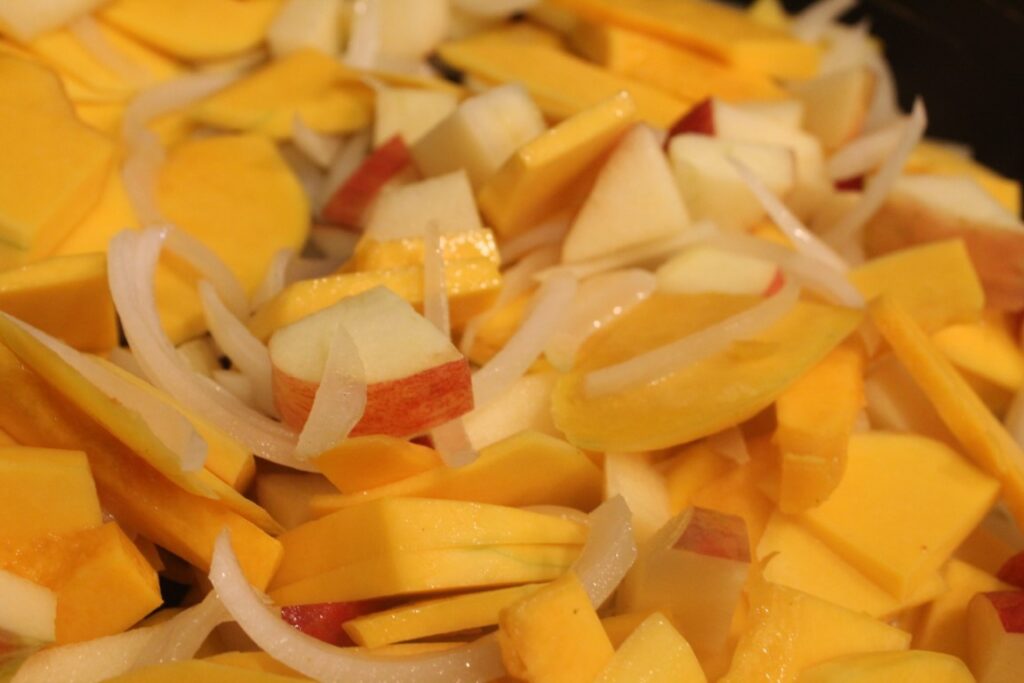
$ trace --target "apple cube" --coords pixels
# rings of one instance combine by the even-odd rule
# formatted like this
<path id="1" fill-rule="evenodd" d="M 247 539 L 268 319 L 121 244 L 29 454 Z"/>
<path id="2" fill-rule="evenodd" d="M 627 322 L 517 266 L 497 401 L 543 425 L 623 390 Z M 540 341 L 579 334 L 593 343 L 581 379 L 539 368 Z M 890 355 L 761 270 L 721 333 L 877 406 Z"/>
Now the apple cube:
<path id="1" fill-rule="evenodd" d="M 317 467 L 330 482 L 342 493 L 352 493 L 382 486 L 441 467 L 443 463 L 437 452 L 425 446 L 398 438 L 380 435 L 347 438 L 335 447 L 319 455 L 315 461 Z"/>
<path id="2" fill-rule="evenodd" d="M 483 227 L 476 206 L 474 196 L 465 172 L 458 171 L 452 173 L 395 188 L 379 197 L 370 214 L 365 229 L 366 235 L 380 241 L 424 236 L 429 226 L 435 225 L 440 233 L 446 233 L 478 230 Z"/>
<path id="3" fill-rule="evenodd" d="M 282 606 L 281 611 L 282 619 L 303 633 L 335 646 L 351 646 L 355 644 L 345 630 L 344 626 L 346 622 L 374 611 L 378 607 L 374 601 L 354 601 Z"/>
<path id="4" fill-rule="evenodd" d="M 304 48 L 314 48 L 328 55 L 336 55 L 340 46 L 340 34 L 343 5 L 342 0 L 288 0 L 275 17 L 267 32 L 267 42 L 271 52 L 277 58 Z"/>
<path id="5" fill-rule="evenodd" d="M 378 0 L 379 24 L 377 38 L 383 61 L 394 60 L 399 62 L 418 61 L 426 57 L 447 36 L 451 19 L 451 9 L 447 0 L 421 0 L 411 3 L 400 0 Z"/>
<path id="6" fill-rule="evenodd" d="M 646 126 L 638 125 L 625 135 L 612 152 L 599 174 L 590 193 L 576 217 L 564 242 L 562 257 L 565 262 L 577 262 L 609 255 L 626 248 L 679 234 L 688 227 L 689 217 L 655 133 Z"/>
<path id="7" fill-rule="evenodd" d="M 712 292 L 716 293 L 759 296 L 769 294 L 777 284 L 781 284 L 781 272 L 775 264 L 758 258 L 735 253 L 711 246 L 699 245 L 685 249 L 659 267 L 656 273 L 659 291 L 678 294 L 687 294 Z"/>
<path id="8" fill-rule="evenodd" d="M 344 183 L 340 185 L 326 202 L 322 210 L 322 218 L 332 224 L 349 227 L 362 226 L 364 214 L 386 185 L 411 166 L 411 157 L 403 138 L 396 135 L 372 152 Z"/>
<path id="9" fill-rule="evenodd" d="M 997 576 L 1001 580 L 1018 587 L 1024 589 L 1024 550 L 1017 553 L 1006 561 L 1000 569 Z"/>
<path id="10" fill-rule="evenodd" d="M 720 228 L 739 231 L 748 229 L 765 215 L 764 209 L 729 160 L 733 157 L 749 168 L 776 196 L 783 197 L 793 189 L 796 181 L 794 157 L 791 149 L 783 146 L 736 142 L 695 134 L 683 134 L 671 138 L 669 145 L 669 154 L 676 180 L 694 220 L 706 219 L 714 221 Z"/>
<path id="11" fill-rule="evenodd" d="M 56 637 L 56 621 L 57 597 L 53 590 L 8 571 L 0 570 L 0 633 L 6 632 L 45 642 L 53 642 Z M 0 655 L 5 651 L 0 641 Z"/>
<path id="12" fill-rule="evenodd" d="M 953 656 L 934 652 L 918 651 L 871 653 L 852 655 L 827 661 L 804 670 L 799 677 L 799 683 L 876 683 L 882 681 L 899 681 L 903 683 L 974 683 L 975 679 L 963 661 Z"/>
<path id="13" fill-rule="evenodd" d="M 1012 683 L 1020 680 L 1024 667 L 1024 591 L 1004 591 L 978 594 L 972 600 L 968 608 L 968 623 L 969 663 L 978 683 Z"/>
<path id="14" fill-rule="evenodd" d="M 453 92 L 415 88 L 393 87 L 382 87 L 377 90 L 373 139 L 375 146 L 379 146 L 398 134 L 410 145 L 417 143 L 423 136 L 451 114 L 458 105 L 458 96 Z"/>
<path id="15" fill-rule="evenodd" d="M 805 106 L 804 127 L 818 139 L 827 152 L 834 151 L 858 135 L 863 127 L 874 91 L 875 78 L 874 73 L 869 67 L 860 66 L 838 71 L 795 85 L 790 90 Z"/>
<path id="16" fill-rule="evenodd" d="M 472 388 L 468 363 L 447 337 L 420 315 L 403 299 L 386 288 L 378 287 L 352 297 L 276 331 L 269 342 L 273 374 L 274 399 L 285 423 L 298 430 L 306 421 L 323 373 L 334 330 L 341 326 L 350 334 L 362 359 L 367 387 L 367 401 L 364 414 L 351 434 L 387 434 L 401 437 L 420 433 L 468 412 L 473 406 Z"/>
<path id="17" fill-rule="evenodd" d="M 422 137 L 412 148 L 412 155 L 421 171 L 428 176 L 440 175 L 461 169 L 465 170 L 474 189 L 479 189 L 511 156 L 520 147 L 545 131 L 546 127 L 543 116 L 527 92 L 520 85 L 512 84 L 495 88 L 462 102 L 457 109 Z"/>
<path id="18" fill-rule="evenodd" d="M 790 128 L 800 130 L 803 124 L 805 115 L 804 103 L 797 99 L 754 101 L 737 102 L 733 104 L 743 110 L 767 117 Z"/>

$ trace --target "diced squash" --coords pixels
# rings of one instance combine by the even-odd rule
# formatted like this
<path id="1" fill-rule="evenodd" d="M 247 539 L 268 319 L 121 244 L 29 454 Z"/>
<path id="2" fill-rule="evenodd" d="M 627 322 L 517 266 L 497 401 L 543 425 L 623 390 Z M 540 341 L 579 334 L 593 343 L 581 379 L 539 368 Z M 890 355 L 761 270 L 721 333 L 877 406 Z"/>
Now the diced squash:
<path id="1" fill-rule="evenodd" d="M 957 442 L 936 412 L 931 403 L 896 357 L 890 353 L 871 364 L 864 385 L 867 402 L 867 413 L 871 424 L 875 429 L 921 435 L 954 446 Z"/>
<path id="2" fill-rule="evenodd" d="M 302 49 L 274 62 L 197 104 L 191 111 L 192 118 L 201 123 L 231 130 L 259 133 L 278 139 L 291 139 L 295 116 L 314 130 L 327 133 L 340 133 L 358 130 L 371 122 L 372 108 L 372 91 L 360 81 L 358 75 L 345 67 L 341 62 L 313 49 Z"/>
<path id="3" fill-rule="evenodd" d="M 654 295 L 621 316 L 614 324 L 590 338 L 580 351 L 575 369 L 560 379 L 552 399 L 555 421 L 572 443 L 591 450 L 628 452 L 661 448 L 698 439 L 744 421 L 769 405 L 786 387 L 824 358 L 840 342 L 854 330 L 861 317 L 859 312 L 816 304 L 798 303 L 791 313 L 753 339 L 738 341 L 725 351 L 683 367 L 658 382 L 599 397 L 586 396 L 583 380 L 588 372 L 620 362 L 711 325 L 752 305 L 754 298 L 723 295 Z"/>
<path id="4" fill-rule="evenodd" d="M 963 446 L 965 453 L 983 469 L 1002 484 L 1002 494 L 1018 524 L 1024 527 L 1024 453 L 1019 446 L 911 317 L 896 301 L 884 297 L 870 305 L 871 318 L 895 353 L 933 405 L 945 424 Z"/>
<path id="5" fill-rule="evenodd" d="M 284 605 L 361 600 L 372 598 L 502 586 L 551 580 L 565 573 L 579 554 L 580 545 L 492 545 L 488 546 L 439 549 L 400 553 L 390 556 L 379 556 L 344 565 L 271 590 L 268 594 L 275 603 Z"/>
<path id="6" fill-rule="evenodd" d="M 238 683 L 243 680 L 247 683 L 294 683 L 308 679 L 263 671 L 248 669 L 242 674 L 239 667 L 217 662 L 201 660 L 185 660 L 172 663 L 159 664 L 143 667 L 117 677 L 109 679 L 108 683 L 179 683 L 183 681 L 192 681 L 206 683 Z"/>
<path id="7" fill-rule="evenodd" d="M 946 445 L 917 436 L 880 433 L 864 433 L 851 438 L 846 472 L 839 486 L 825 503 L 803 514 L 802 520 L 811 530 L 848 561 L 898 599 L 904 600 L 941 567 L 987 512 L 998 494 L 998 484 Z"/>
<path id="8" fill-rule="evenodd" d="M 57 246 L 54 255 L 74 255 L 105 252 L 110 239 L 124 228 L 138 228 L 138 221 L 123 182 L 121 173 L 110 173 L 95 204 L 83 219 L 75 226 L 64 240 Z"/>
<path id="9" fill-rule="evenodd" d="M 776 404 L 777 427 L 774 438 L 781 455 L 779 505 L 781 512 L 793 514 L 816 506 L 824 502 L 839 483 L 845 469 L 847 447 L 851 432 L 864 403 L 863 375 L 865 362 L 864 353 L 858 341 L 850 341 L 836 348 L 822 361 L 780 395 Z"/>
<path id="10" fill-rule="evenodd" d="M 978 319 L 985 304 L 984 292 L 966 248 L 961 240 L 949 240 L 902 250 L 870 261 L 850 272 L 850 279 L 868 300 L 884 294 L 893 297 L 926 331 L 933 332 L 954 323 L 974 322 Z M 934 278 L 934 273 L 942 273 L 944 277 Z"/>
<path id="11" fill-rule="evenodd" d="M 754 20 L 764 25 L 784 30 L 788 28 L 790 21 L 785 9 L 780 0 L 756 0 L 747 7 L 748 15 Z"/>
<path id="12" fill-rule="evenodd" d="M 316 466 L 341 493 L 353 493 L 386 485 L 440 467 L 443 463 L 437 452 L 431 448 L 386 435 L 372 435 L 350 438 L 316 458 Z"/>
<path id="13" fill-rule="evenodd" d="M 507 545 L 582 545 L 586 538 L 586 529 L 577 523 L 559 518 L 513 508 L 461 501 L 412 498 L 384 498 L 348 508 L 306 523 L 283 534 L 279 539 L 284 548 L 284 558 L 271 586 L 279 587 L 343 566 L 374 558 L 393 559 L 423 551 Z"/>
<path id="14" fill-rule="evenodd" d="M 368 500 L 393 496 L 414 496 L 441 499 L 466 500 L 499 505 L 524 506 L 545 504 L 562 505 L 589 511 L 601 501 L 603 478 L 600 471 L 586 455 L 560 439 L 528 430 L 484 448 L 475 462 L 460 468 L 439 468 L 392 484 L 349 496 L 321 496 L 313 500 L 314 513 L 321 515 Z"/>
<path id="15" fill-rule="evenodd" d="M 663 465 L 672 514 L 677 514 L 692 504 L 695 494 L 712 482 L 726 476 L 734 467 L 734 463 L 712 450 L 704 439 L 684 448 Z"/>
<path id="16" fill-rule="evenodd" d="M 80 451 L 68 451 L 26 447 L 0 447 L 0 488 L 4 493 L 0 500 L 0 538 L 7 540 L 27 540 L 53 534 L 63 534 L 95 527 L 102 523 L 102 516 L 96 490 L 85 454 Z"/>
<path id="17" fill-rule="evenodd" d="M 57 115 L 73 115 L 72 106 L 58 76 L 46 66 L 30 60 L 8 55 L 3 55 L 0 51 L 0 104 L 27 108 L 31 111 L 44 111 Z"/>
<path id="18" fill-rule="evenodd" d="M 500 616 L 498 637 L 507 671 L 514 677 L 536 683 L 591 683 L 612 658 L 614 652 L 588 597 L 576 575 L 570 572 L 561 578 L 504 610 Z"/>
<path id="19" fill-rule="evenodd" d="M 313 518 L 310 504 L 313 497 L 320 494 L 331 494 L 337 491 L 336 487 L 321 475 L 311 473 L 278 471 L 261 473 L 257 476 L 255 486 L 255 499 L 285 530 L 292 529 Z"/>
<path id="20" fill-rule="evenodd" d="M 106 261 L 104 254 L 85 254 L 78 256 L 54 257 L 19 269 L 0 272 L 0 310 L 22 320 L 80 350 L 92 352 L 106 352 L 118 344 L 117 320 L 107 280 Z"/>
<path id="21" fill-rule="evenodd" d="M 738 8 L 707 0 L 557 0 L 556 4 L 572 9 L 591 21 L 619 25 L 696 50 L 740 68 L 782 78 L 797 79 L 813 77 L 817 72 L 820 49 L 816 45 L 799 41 L 784 30 L 770 27 L 755 21 Z"/>
<path id="22" fill-rule="evenodd" d="M 276 674 L 287 676 L 302 677 L 297 672 L 282 664 L 263 651 L 232 651 L 202 658 L 206 662 L 253 671 Z"/>
<path id="23" fill-rule="evenodd" d="M 533 286 L 504 304 L 486 311 L 476 328 L 472 346 L 467 355 L 473 363 L 482 366 L 498 353 L 521 326 L 531 307 L 536 290 Z M 530 369 L 534 370 L 540 359 Z"/>
<path id="24" fill-rule="evenodd" d="M 1024 356 L 1011 330 L 1006 316 L 998 311 L 986 311 L 981 320 L 975 322 L 948 326 L 932 336 L 935 344 L 954 365 L 1001 388 L 1014 393 L 1024 384 Z"/>
<path id="25" fill-rule="evenodd" d="M 347 621 L 344 627 L 346 631 L 358 645 L 373 648 L 398 642 L 415 640 L 491 626 L 498 623 L 499 611 L 538 591 L 540 586 L 530 584 L 522 586 L 485 591 L 410 603 L 391 609 L 376 612 Z"/>
<path id="26" fill-rule="evenodd" d="M 852 611 L 792 589 L 760 581 L 751 590 L 752 607 L 749 625 L 739 640 L 730 671 L 719 683 L 745 683 L 756 680 L 769 680 L 779 683 L 796 683 L 801 669 L 840 656 L 851 654 L 906 650 L 910 643 L 910 635 L 861 613 Z"/>
<path id="27" fill-rule="evenodd" d="M 241 2 L 234 0 L 117 0 L 107 4 L 100 12 L 101 17 L 117 27 L 164 52 L 186 60 L 215 60 L 235 56 L 258 47 L 263 40 L 271 22 L 282 4 L 281 0 L 248 0 Z"/>
<path id="28" fill-rule="evenodd" d="M 806 669 L 799 677 L 798 683 L 873 683 L 877 681 L 899 681 L 903 683 L 974 683 L 975 679 L 963 661 L 954 657 L 932 652 L 908 651 L 887 653 L 866 653 L 837 658 Z"/>
<path id="29" fill-rule="evenodd" d="M 624 90 L 628 91 L 635 103 L 638 118 L 661 127 L 667 127 L 687 111 L 692 102 L 680 100 L 650 86 L 621 77 L 557 49 L 542 45 L 489 40 L 483 36 L 441 44 L 438 51 L 444 61 L 492 83 L 521 82 L 547 117 L 557 121 L 564 119 L 602 102 Z"/>
<path id="30" fill-rule="evenodd" d="M 1015 216 L 1021 216 L 1021 186 L 1019 181 L 1002 176 L 967 156 L 941 144 L 925 140 L 915 147 L 905 167 L 905 172 L 945 175 L 966 175 L 972 178 L 1003 206 Z"/>
<path id="31" fill-rule="evenodd" d="M 424 258 L 424 237 L 418 236 L 379 241 L 370 237 L 362 239 L 356 249 L 351 266 L 355 271 L 372 271 L 387 270 L 415 266 L 422 267 Z M 443 258 L 446 264 L 462 260 L 482 258 L 490 260 L 500 266 L 500 257 L 493 233 L 490 229 L 477 229 L 441 234 L 440 239 Z"/>
<path id="32" fill-rule="evenodd" d="M 653 614 L 641 623 L 617 650 L 612 658 L 596 679 L 596 683 L 704 683 L 706 679 L 704 672 L 688 643 L 662 614 Z"/>
<path id="33" fill-rule="evenodd" d="M 620 92 L 611 98 L 584 109 L 520 148 L 479 191 L 478 198 L 481 211 L 492 226 L 503 236 L 513 235 L 528 228 L 563 205 L 565 192 L 609 150 L 635 120 L 636 106 L 628 92 Z"/>

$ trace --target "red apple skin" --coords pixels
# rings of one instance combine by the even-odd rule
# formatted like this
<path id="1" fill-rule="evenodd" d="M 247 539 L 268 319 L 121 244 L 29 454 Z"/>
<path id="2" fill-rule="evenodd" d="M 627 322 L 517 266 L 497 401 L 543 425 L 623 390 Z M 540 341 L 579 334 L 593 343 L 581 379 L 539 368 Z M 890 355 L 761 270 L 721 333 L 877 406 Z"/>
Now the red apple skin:
<path id="1" fill-rule="evenodd" d="M 361 224 L 364 213 L 380 192 L 384 185 L 411 165 L 413 159 L 401 135 L 396 135 L 372 152 L 352 175 L 336 190 L 322 210 L 322 218 L 330 224 L 357 229 Z"/>
<path id="2" fill-rule="evenodd" d="M 473 395 L 470 368 L 466 358 L 460 358 L 404 378 L 370 384 L 367 389 L 367 400 L 364 414 L 349 436 L 380 434 L 402 438 L 418 434 L 463 415 L 473 409 Z M 318 384 L 287 375 L 274 366 L 272 376 L 274 400 L 285 424 L 299 432 L 305 423 L 311 409 Z"/>
<path id="3" fill-rule="evenodd" d="M 997 576 L 1000 580 L 1011 585 L 1024 589 L 1024 551 L 1021 551 L 1007 560 L 1000 569 Z"/>
<path id="4" fill-rule="evenodd" d="M 711 136 L 715 135 L 714 114 L 714 104 L 711 98 L 699 102 L 670 127 L 665 143 L 665 149 L 667 150 L 669 142 L 674 136 L 686 133 L 701 134 Z"/>
<path id="5" fill-rule="evenodd" d="M 772 296 L 782 289 L 785 284 L 786 280 L 782 270 L 781 269 L 777 269 L 772 280 L 768 285 L 763 293 L 764 297 Z"/>
<path id="6" fill-rule="evenodd" d="M 834 188 L 839 191 L 862 191 L 865 186 L 865 181 L 864 176 L 855 176 L 855 177 L 834 181 Z"/>
<path id="7" fill-rule="evenodd" d="M 744 563 L 750 563 L 750 550 L 745 521 L 740 517 L 698 507 L 694 507 L 689 522 L 674 546 L 677 549 Z"/>
<path id="8" fill-rule="evenodd" d="M 998 591 L 984 594 L 986 598 L 990 601 L 999 617 L 1005 632 L 1013 634 L 1024 634 L 1024 591 Z"/>
<path id="9" fill-rule="evenodd" d="M 344 624 L 352 619 L 375 611 L 376 607 L 372 601 L 360 601 L 356 602 L 339 602 L 286 606 L 281 608 L 281 617 L 288 623 L 303 633 L 335 646 L 351 646 L 356 645 L 344 629 Z"/>

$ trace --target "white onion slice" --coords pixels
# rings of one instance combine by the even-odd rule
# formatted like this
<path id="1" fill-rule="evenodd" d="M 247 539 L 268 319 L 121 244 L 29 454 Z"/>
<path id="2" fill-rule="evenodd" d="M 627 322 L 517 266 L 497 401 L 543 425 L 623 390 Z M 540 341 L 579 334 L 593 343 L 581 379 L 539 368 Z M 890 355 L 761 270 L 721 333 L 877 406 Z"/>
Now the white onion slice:
<path id="1" fill-rule="evenodd" d="M 567 371 L 572 368 L 577 351 L 589 337 L 631 309 L 649 296 L 657 287 L 657 279 L 651 272 L 640 269 L 630 269 L 600 274 L 581 283 L 572 304 L 564 314 L 564 322 L 552 336 L 545 348 L 545 356 L 558 370 Z"/>
<path id="2" fill-rule="evenodd" d="M 457 683 L 481 683 L 499 678 L 505 673 L 497 641 L 491 637 L 484 637 L 472 643 L 434 653 L 410 656 L 381 656 L 339 648 L 302 633 L 284 621 L 276 610 L 266 604 L 260 594 L 247 583 L 231 545 L 229 534 L 226 529 L 216 540 L 209 577 L 223 605 L 251 639 L 273 658 L 300 673 L 321 683 L 348 683 L 352 681 L 374 681 L 380 683 L 434 682 Z"/>
<path id="3" fill-rule="evenodd" d="M 813 42 L 820 40 L 829 26 L 838 21 L 841 16 L 857 5 L 857 0 L 819 0 L 798 13 L 792 20 L 789 27 L 792 35 L 802 41 Z"/>
<path id="4" fill-rule="evenodd" d="M 327 177 L 323 183 L 320 197 L 316 207 L 318 215 L 338 189 L 353 175 L 369 154 L 371 146 L 371 138 L 369 132 L 364 131 L 356 134 L 343 143 L 327 173 Z"/>
<path id="5" fill-rule="evenodd" d="M 707 444 L 712 450 L 739 465 L 749 462 L 750 456 L 746 441 L 741 430 L 737 427 L 733 426 L 707 437 Z"/>
<path id="6" fill-rule="evenodd" d="M 265 414 L 276 416 L 272 391 L 272 368 L 268 349 L 251 332 L 224 304 L 211 284 L 203 279 L 198 286 L 199 294 L 205 321 L 212 337 L 216 344 L 238 369 L 250 382 L 255 403 Z"/>
<path id="7" fill-rule="evenodd" d="M 438 225 L 432 221 L 425 231 L 424 238 L 424 317 L 436 327 L 444 335 L 450 337 L 451 333 L 449 306 L 446 287 L 445 270 L 442 242 Z"/>
<path id="8" fill-rule="evenodd" d="M 169 229 L 165 231 L 163 248 L 173 253 L 184 260 L 212 284 L 224 305 L 237 317 L 243 319 L 248 318 L 248 297 L 242 284 L 216 253 L 195 237 L 179 229 Z"/>
<path id="9" fill-rule="evenodd" d="M 217 597 L 215 592 L 211 591 L 200 603 L 179 613 L 167 621 L 156 627 L 160 632 L 158 637 L 150 638 L 146 646 L 136 657 L 133 668 L 136 668 L 191 659 L 197 652 L 214 628 L 229 621 L 230 617 Z"/>
<path id="10" fill-rule="evenodd" d="M 897 89 L 893 73 L 886 59 L 874 49 L 865 63 L 873 72 L 875 76 L 873 95 L 864 122 L 864 130 L 871 131 L 890 124 L 899 118 L 901 114 L 897 99 Z M 865 42 L 870 39 L 869 33 L 865 30 L 864 35 Z"/>
<path id="11" fill-rule="evenodd" d="M 377 65 L 380 56 L 383 24 L 380 0 L 357 0 L 352 4 L 349 38 L 344 57 L 344 61 L 348 66 L 359 69 L 372 69 Z"/>
<path id="12" fill-rule="evenodd" d="M 126 141 L 126 146 L 129 152 L 124 161 L 121 170 L 124 187 L 136 216 L 142 225 L 151 225 L 164 222 L 165 218 L 158 206 L 155 189 L 160 169 L 165 161 L 165 154 L 162 146 L 156 135 L 147 130 L 143 130 L 134 137 Z"/>
<path id="13" fill-rule="evenodd" d="M 650 383 L 668 375 L 677 370 L 709 357 L 724 350 L 737 341 L 750 338 L 774 324 L 790 312 L 798 301 L 800 289 L 789 279 L 780 291 L 749 308 L 703 329 L 620 363 L 585 374 L 583 386 L 585 394 L 593 397 L 602 396 L 623 391 L 635 386 Z"/>
<path id="14" fill-rule="evenodd" d="M 907 125 L 905 121 L 901 120 L 872 132 L 859 136 L 836 151 L 826 162 L 826 173 L 831 180 L 840 181 L 867 175 L 879 167 L 895 150 Z"/>
<path id="15" fill-rule="evenodd" d="M 250 306 L 251 310 L 255 310 L 278 295 L 286 287 L 289 265 L 295 257 L 294 251 L 288 248 L 284 248 L 277 251 L 272 258 L 265 274 L 252 297 Z"/>
<path id="16" fill-rule="evenodd" d="M 145 375 L 129 349 L 118 346 L 108 352 L 107 358 L 111 363 L 141 379 L 145 379 Z"/>
<path id="17" fill-rule="evenodd" d="M 571 303 L 577 288 L 577 281 L 571 274 L 563 273 L 550 278 L 544 282 L 535 297 L 533 307 L 519 328 L 496 355 L 472 376 L 474 401 L 476 407 L 485 405 L 511 387 L 518 378 L 524 375 L 540 354 L 561 323 L 565 311 Z"/>
<path id="18" fill-rule="evenodd" d="M 839 246 L 859 242 L 860 233 L 864 226 L 881 207 L 888 196 L 894 184 L 899 178 L 913 150 L 921 140 L 927 125 L 927 116 L 922 99 L 918 98 L 915 102 L 907 125 L 894 152 L 888 157 L 877 174 L 868 180 L 867 186 L 860 200 L 826 235 L 826 240 L 834 246 Z"/>
<path id="19" fill-rule="evenodd" d="M 328 168 L 340 149 L 341 143 L 338 138 L 320 133 L 307 125 L 297 113 L 292 119 L 292 135 L 295 146 L 309 159 L 321 168 Z"/>
<path id="20" fill-rule="evenodd" d="M 207 444 L 190 423 L 180 412 L 115 374 L 92 358 L 30 325 L 5 314 L 0 313 L 53 352 L 106 396 L 139 416 L 156 436 L 176 457 L 182 471 L 194 472 L 203 468 L 207 453 Z"/>
<path id="21" fill-rule="evenodd" d="M 289 429 L 251 409 L 213 381 L 192 371 L 179 356 L 162 328 L 156 308 L 154 280 L 155 270 L 168 228 L 121 232 L 112 239 L 108 248 L 108 275 L 112 297 L 134 355 L 148 378 L 180 401 L 218 424 L 229 434 L 262 457 L 294 468 L 310 470 L 310 466 L 292 457 L 297 437 Z"/>
<path id="22" fill-rule="evenodd" d="M 573 213 L 567 211 L 563 211 L 544 221 L 535 227 L 500 244 L 499 249 L 502 265 L 507 266 L 537 249 L 554 245 L 560 245 L 568 233 L 571 226 Z"/>
<path id="23" fill-rule="evenodd" d="M 91 15 L 83 15 L 68 25 L 69 31 L 82 46 L 101 65 L 131 85 L 140 87 L 152 79 L 140 64 L 130 59 L 123 53 L 115 48 L 102 32 L 98 23 Z"/>
<path id="24" fill-rule="evenodd" d="M 147 132 L 146 124 L 153 119 L 170 112 L 180 110 L 199 100 L 203 99 L 230 85 L 239 79 L 244 71 L 241 69 L 193 74 L 146 89 L 133 99 L 126 108 L 122 122 L 122 137 L 127 141 L 138 138 L 140 133 Z"/>
<path id="25" fill-rule="evenodd" d="M 615 591 L 637 557 L 637 548 L 631 524 L 632 513 L 622 496 L 614 496 L 589 514 L 589 532 L 587 540 L 572 567 L 585 589 L 595 609 L 601 606 Z"/>
<path id="26" fill-rule="evenodd" d="M 847 263 L 831 247 L 826 244 L 804 225 L 788 208 L 760 179 L 750 168 L 734 157 L 728 158 L 742 180 L 754 195 L 771 219 L 787 237 L 798 251 L 808 257 L 814 259 L 831 268 L 843 273 L 849 270 Z"/>
<path id="27" fill-rule="evenodd" d="M 307 460 L 339 444 L 359 421 L 365 410 L 367 398 L 367 388 L 364 366 L 357 347 L 350 334 L 339 324 L 334 330 L 320 383 L 318 387 L 307 419 L 299 436 L 295 454 L 297 458 Z"/>

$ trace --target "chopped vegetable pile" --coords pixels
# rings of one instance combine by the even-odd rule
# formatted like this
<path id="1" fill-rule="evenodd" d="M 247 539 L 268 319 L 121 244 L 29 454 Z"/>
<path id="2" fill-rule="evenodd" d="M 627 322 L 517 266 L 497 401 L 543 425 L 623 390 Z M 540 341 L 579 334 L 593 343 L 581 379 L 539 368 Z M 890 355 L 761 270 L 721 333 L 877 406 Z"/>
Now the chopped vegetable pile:
<path id="1" fill-rule="evenodd" d="M 930 101 L 901 112 L 882 47 L 863 26 L 840 22 L 855 1 L 822 0 L 791 16 L 774 0 L 740 7 L 701 0 L 0 0 L 0 680 L 18 683 L 367 681 L 581 683 L 862 683 L 882 681 L 1010 683 L 1024 681 L 1024 239 L 1020 184 L 972 160 L 968 149 L 926 136 Z"/>

